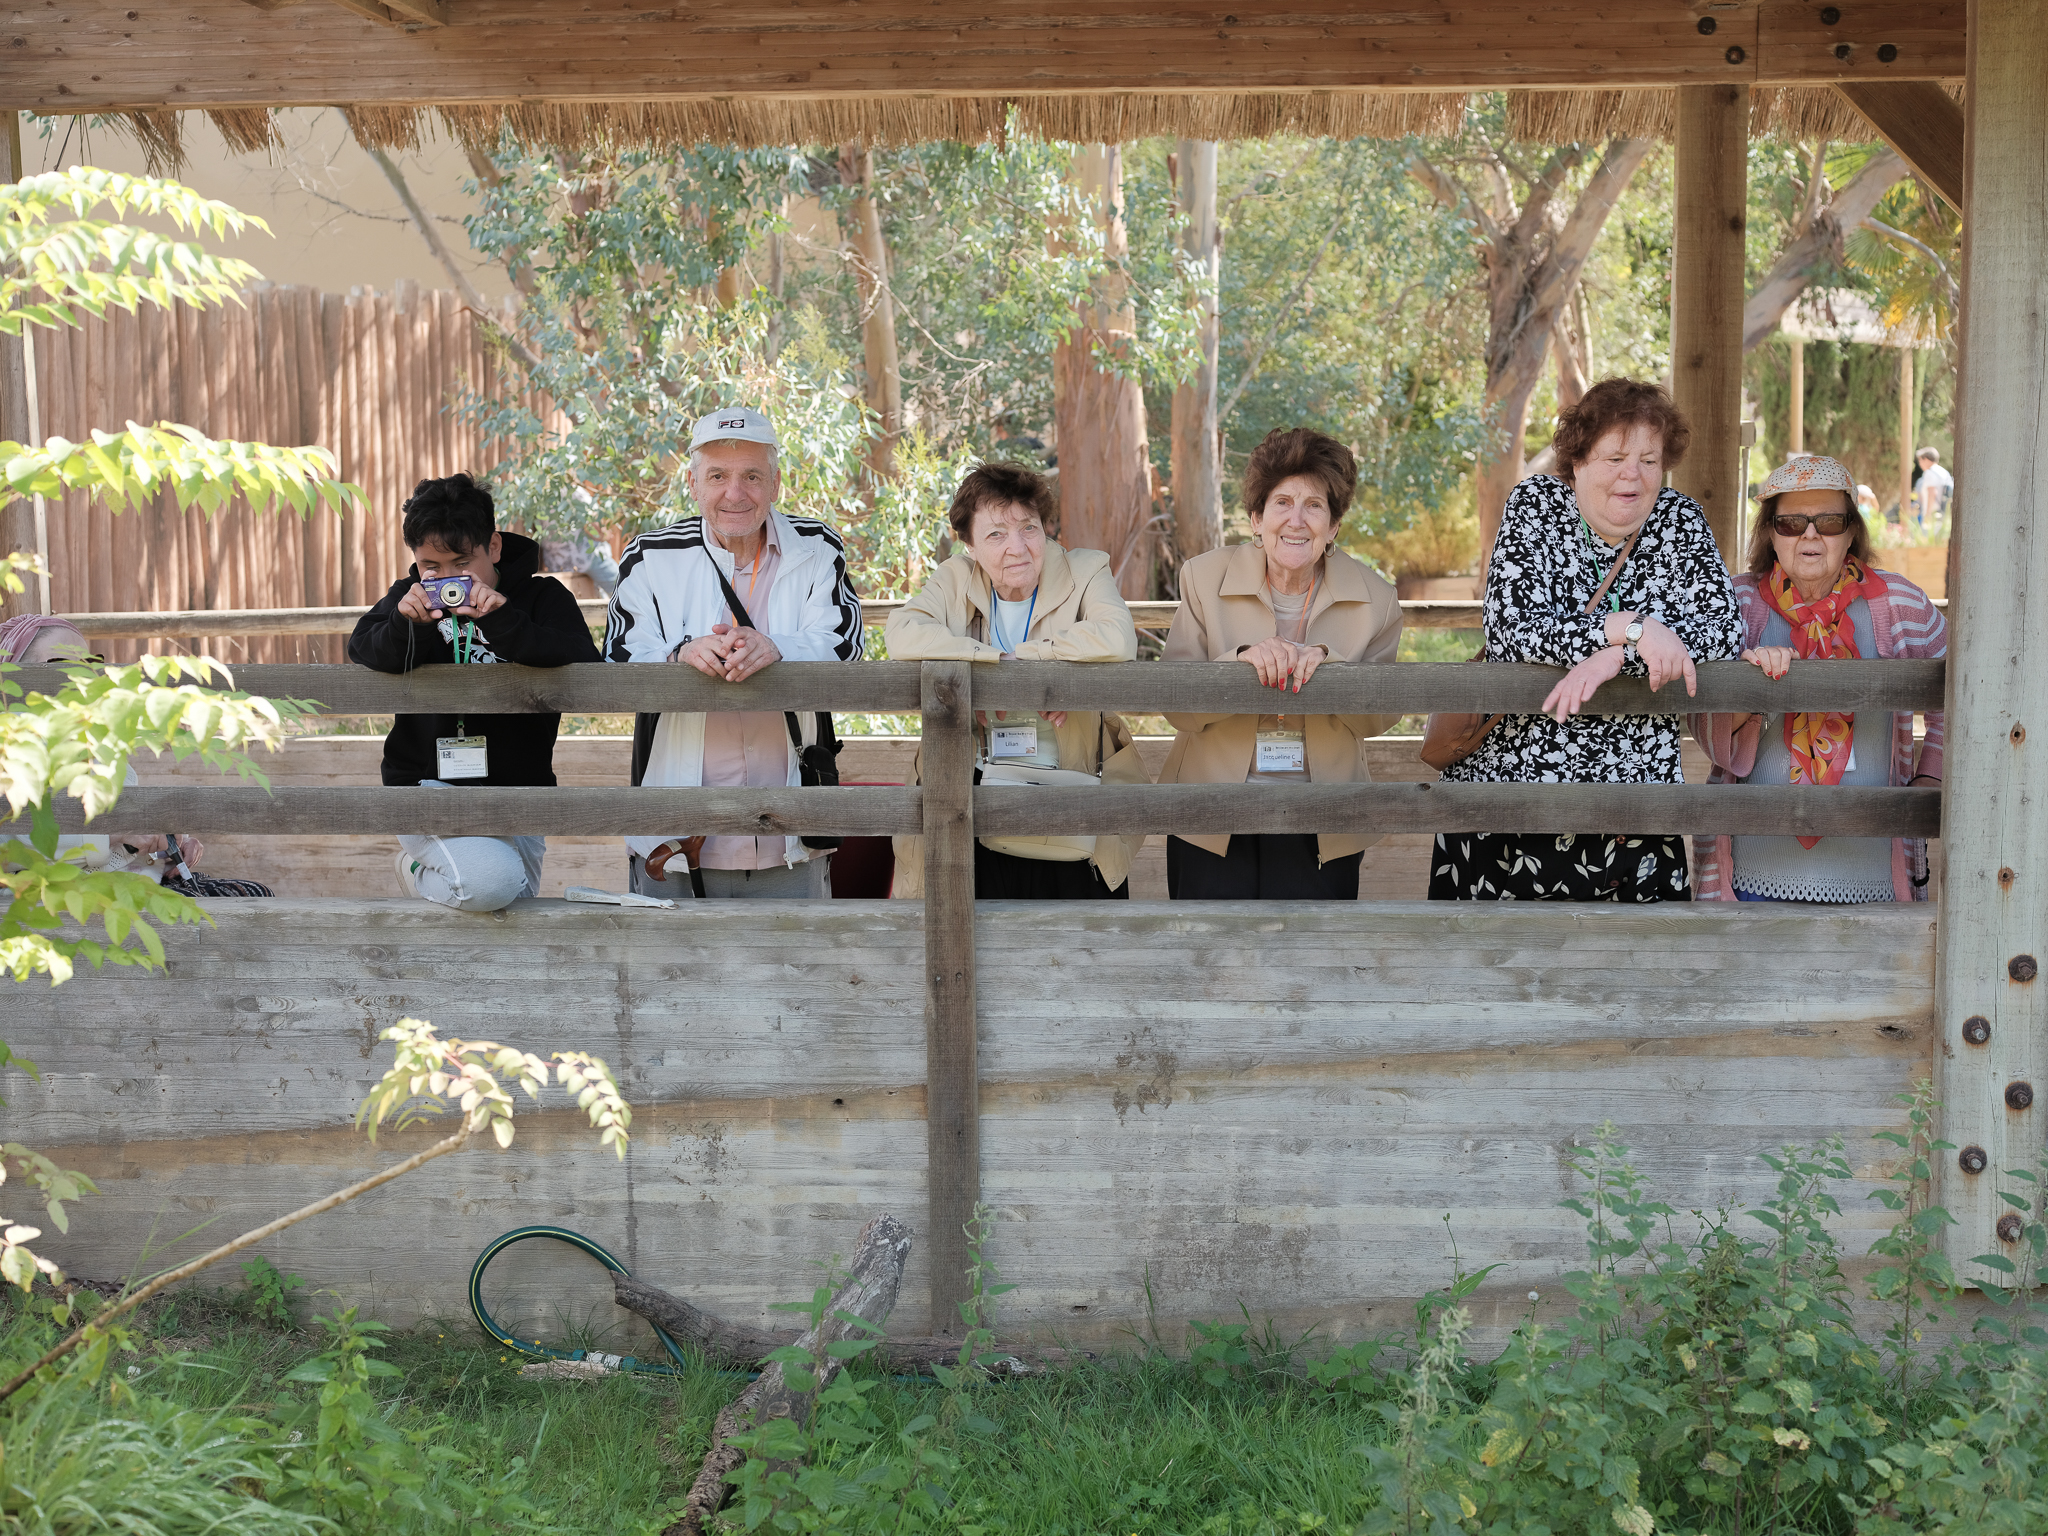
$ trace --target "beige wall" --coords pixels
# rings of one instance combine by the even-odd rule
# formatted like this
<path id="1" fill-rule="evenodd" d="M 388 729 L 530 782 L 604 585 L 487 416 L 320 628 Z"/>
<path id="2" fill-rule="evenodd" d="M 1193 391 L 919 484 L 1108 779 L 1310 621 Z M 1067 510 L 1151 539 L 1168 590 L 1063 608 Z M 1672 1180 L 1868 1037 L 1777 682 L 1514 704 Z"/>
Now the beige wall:
<path id="1" fill-rule="evenodd" d="M 351 136 L 339 110 L 297 109 L 278 114 L 285 149 L 274 157 L 232 154 L 204 113 L 184 113 L 182 124 L 188 163 L 176 178 L 206 195 L 263 218 L 272 230 L 209 246 L 248 261 L 271 281 L 344 293 L 359 286 L 387 292 L 405 278 L 432 289 L 455 286 L 431 254 L 381 170 Z M 444 242 L 485 298 L 495 300 L 510 290 L 504 271 L 473 256 L 461 220 L 474 206 L 461 187 L 472 172 L 459 145 L 438 139 L 418 152 L 393 156 L 416 195 L 438 224 Z M 124 135 L 60 119 L 47 139 L 39 122 L 23 119 L 24 162 L 32 173 L 81 163 L 140 175 L 146 168 L 141 147 Z"/>

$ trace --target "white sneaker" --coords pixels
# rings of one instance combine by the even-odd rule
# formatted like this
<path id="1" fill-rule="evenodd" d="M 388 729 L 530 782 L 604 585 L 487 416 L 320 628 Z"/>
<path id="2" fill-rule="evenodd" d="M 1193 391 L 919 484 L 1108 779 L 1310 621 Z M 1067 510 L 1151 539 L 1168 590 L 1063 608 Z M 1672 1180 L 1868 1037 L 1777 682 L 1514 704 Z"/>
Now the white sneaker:
<path id="1" fill-rule="evenodd" d="M 418 898 L 417 876 L 421 866 L 401 847 L 396 856 L 396 871 L 400 887 L 406 895 L 414 898 Z"/>

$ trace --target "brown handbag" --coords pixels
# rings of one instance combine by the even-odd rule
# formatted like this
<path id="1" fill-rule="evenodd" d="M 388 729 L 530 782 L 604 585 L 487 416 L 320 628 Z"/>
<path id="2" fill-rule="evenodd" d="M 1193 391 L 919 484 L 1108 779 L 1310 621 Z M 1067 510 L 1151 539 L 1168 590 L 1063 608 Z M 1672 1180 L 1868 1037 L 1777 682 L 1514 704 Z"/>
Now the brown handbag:
<path id="1" fill-rule="evenodd" d="M 1420 753 L 1423 763 L 1441 772 L 1475 753 L 1503 714 L 1450 713 L 1433 712 L 1428 717 Z M 1599 607 L 1641 534 L 1643 524 L 1639 525 L 1622 546 L 1613 563 L 1583 611 L 1589 615 Z M 1472 661 L 1485 661 L 1484 648 Z"/>

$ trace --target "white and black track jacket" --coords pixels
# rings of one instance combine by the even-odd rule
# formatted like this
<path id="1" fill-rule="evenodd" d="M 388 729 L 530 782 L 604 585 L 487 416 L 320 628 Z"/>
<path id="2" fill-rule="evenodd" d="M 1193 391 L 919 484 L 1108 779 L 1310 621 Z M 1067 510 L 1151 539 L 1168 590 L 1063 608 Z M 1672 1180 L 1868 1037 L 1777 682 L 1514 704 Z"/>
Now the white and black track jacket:
<path id="1" fill-rule="evenodd" d="M 705 536 L 701 517 L 692 517 L 633 539 L 624 550 L 602 650 L 607 662 L 663 662 L 687 639 L 707 634 L 728 615 L 717 572 L 734 581 L 734 555 Z M 849 577 L 840 534 L 822 521 L 770 511 L 781 556 L 764 611 L 749 615 L 788 661 L 859 660 L 864 652 L 861 604 Z M 660 719 L 643 783 L 653 786 L 698 786 L 702 784 L 705 725 L 702 713 L 664 713 Z M 625 839 L 629 849 L 644 856 L 670 837 L 693 835 L 686 830 Z M 793 864 L 809 856 L 798 837 L 786 838 L 785 859 Z M 790 750 L 787 785 L 801 782 L 794 749 Z M 809 741 L 815 724 L 800 715 Z"/>

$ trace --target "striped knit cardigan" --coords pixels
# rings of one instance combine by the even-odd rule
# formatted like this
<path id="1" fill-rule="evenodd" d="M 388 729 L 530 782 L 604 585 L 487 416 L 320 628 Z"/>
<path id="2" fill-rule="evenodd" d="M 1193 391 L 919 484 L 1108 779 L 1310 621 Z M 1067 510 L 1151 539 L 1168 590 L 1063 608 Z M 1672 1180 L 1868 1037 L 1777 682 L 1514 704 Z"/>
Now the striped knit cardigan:
<path id="1" fill-rule="evenodd" d="M 1873 571 L 1885 589 L 1868 603 L 1879 658 L 1926 659 L 1946 657 L 1946 621 L 1924 591 L 1895 572 Z M 1745 778 L 1754 768 L 1763 717 L 1752 716 L 1740 729 L 1732 729 L 1737 716 L 1726 714 L 1690 715 L 1688 726 L 1713 763 L 1709 783 L 1725 783 Z M 1942 777 L 1945 716 L 1931 711 L 1916 759 L 1912 714 L 1895 714 L 1889 784 L 1902 787 L 1918 775 Z M 1700 900 L 1736 900 L 1732 884 L 1732 835 L 1694 838 L 1694 897 Z M 1924 901 L 1928 877 L 1924 839 L 1894 838 L 1891 864 L 1895 900 Z M 1744 622 L 1744 649 L 1757 647 L 1772 609 L 1756 575 L 1737 575 L 1733 582 Z"/>

